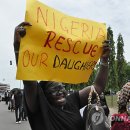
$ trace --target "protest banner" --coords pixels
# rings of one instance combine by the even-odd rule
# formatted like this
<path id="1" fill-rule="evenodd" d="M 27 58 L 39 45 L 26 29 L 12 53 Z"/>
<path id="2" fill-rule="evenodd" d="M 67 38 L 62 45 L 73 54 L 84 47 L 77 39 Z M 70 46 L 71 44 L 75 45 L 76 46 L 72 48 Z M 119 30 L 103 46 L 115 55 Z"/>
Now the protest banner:
<path id="1" fill-rule="evenodd" d="M 29 22 L 33 25 L 30 27 L 26 27 L 27 32 L 25 37 L 21 41 L 19 57 L 17 73 L 17 79 L 28 80 L 47 80 L 58 81 L 68 83 L 76 83 L 87 82 L 102 52 L 102 43 L 106 38 L 106 24 L 89 20 L 73 17 L 67 15 L 47 6 L 40 2 L 36 0 L 27 0 L 26 12 L 25 21 Z"/>

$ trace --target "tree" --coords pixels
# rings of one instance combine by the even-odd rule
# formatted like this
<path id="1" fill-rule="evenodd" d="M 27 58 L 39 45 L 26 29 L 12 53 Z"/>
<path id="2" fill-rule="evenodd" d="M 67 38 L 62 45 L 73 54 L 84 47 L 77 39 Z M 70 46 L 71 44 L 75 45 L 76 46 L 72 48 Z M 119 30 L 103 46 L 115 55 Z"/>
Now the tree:
<path id="1" fill-rule="evenodd" d="M 123 85 L 127 82 L 126 73 L 125 74 L 126 64 L 125 59 L 123 54 L 124 52 L 124 43 L 123 38 L 121 34 L 119 34 L 117 41 L 117 59 L 116 57 L 117 61 L 117 67 L 118 81 L 118 85 L 119 89 L 121 89 Z"/>
<path id="2" fill-rule="evenodd" d="M 88 82 L 76 84 L 73 84 L 65 83 L 67 91 L 68 90 L 72 90 L 70 89 L 76 90 L 80 90 L 84 88 L 93 84 L 98 70 L 99 69 L 99 65 L 98 63 L 95 67 L 95 68 L 92 73 L 88 81 Z"/>
<path id="3" fill-rule="evenodd" d="M 130 63 L 129 61 L 126 65 L 126 70 L 125 71 L 127 79 L 128 80 L 130 81 Z"/>
<path id="4" fill-rule="evenodd" d="M 107 91 L 111 90 L 116 91 L 117 89 L 117 77 L 116 68 L 115 55 L 116 55 L 115 50 L 115 43 L 113 39 L 113 32 L 111 28 L 112 27 L 108 27 L 107 32 L 107 39 L 110 40 L 110 46 L 111 50 L 109 58 L 109 67 L 108 80 L 106 90 Z"/>

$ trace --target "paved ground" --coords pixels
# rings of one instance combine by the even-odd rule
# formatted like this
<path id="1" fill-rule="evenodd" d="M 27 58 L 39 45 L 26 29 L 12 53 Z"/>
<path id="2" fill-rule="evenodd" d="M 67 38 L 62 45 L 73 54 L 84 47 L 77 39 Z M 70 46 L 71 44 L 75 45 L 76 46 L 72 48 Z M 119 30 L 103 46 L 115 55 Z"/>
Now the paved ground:
<path id="1" fill-rule="evenodd" d="M 110 109 L 110 113 L 111 115 L 115 113 L 118 113 L 117 108 L 108 108 Z"/>
<path id="2" fill-rule="evenodd" d="M 14 112 L 9 111 L 7 108 L 8 108 L 7 105 L 6 106 L 4 102 L 0 102 L 0 130 L 31 130 L 29 125 L 28 122 L 29 121 L 22 121 L 22 123 L 20 124 L 15 124 L 15 116 Z"/>

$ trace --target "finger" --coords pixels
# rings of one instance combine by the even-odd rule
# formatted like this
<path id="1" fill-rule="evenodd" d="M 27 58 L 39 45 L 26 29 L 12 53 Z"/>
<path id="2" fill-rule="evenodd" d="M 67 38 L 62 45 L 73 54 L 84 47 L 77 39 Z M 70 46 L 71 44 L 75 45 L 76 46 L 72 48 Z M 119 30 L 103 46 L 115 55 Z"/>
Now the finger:
<path id="1" fill-rule="evenodd" d="M 112 47 L 108 46 L 103 46 L 103 49 L 110 49 Z"/>
<path id="2" fill-rule="evenodd" d="M 21 26 L 17 26 L 15 29 L 16 33 L 17 32 L 25 31 L 25 28 Z"/>
<path id="3" fill-rule="evenodd" d="M 102 48 L 110 48 L 110 45 L 108 44 L 103 44 Z"/>
<path id="4" fill-rule="evenodd" d="M 17 26 L 15 29 L 15 34 L 20 35 L 22 37 L 24 37 L 26 34 L 26 28 L 25 28 L 22 26 Z"/>
<path id="5" fill-rule="evenodd" d="M 18 27 L 20 27 L 23 26 L 21 27 L 28 26 L 33 26 L 28 22 L 23 22 L 19 24 Z"/>
<path id="6" fill-rule="evenodd" d="M 103 53 L 110 52 L 112 50 L 108 49 L 105 49 L 104 48 Z"/>
<path id="7" fill-rule="evenodd" d="M 103 49 L 103 52 L 110 52 L 111 50 L 111 48 L 107 48 Z"/>
<path id="8" fill-rule="evenodd" d="M 21 32 L 25 32 L 26 31 L 24 27 L 25 26 L 33 26 L 28 22 L 24 22 L 20 23 L 15 29 L 16 34 L 18 31 L 18 33 Z"/>
<path id="9" fill-rule="evenodd" d="M 106 40 L 102 42 L 104 43 L 102 44 L 110 44 L 110 40 Z"/>
<path id="10" fill-rule="evenodd" d="M 106 45 L 102 47 L 104 48 L 102 49 L 108 49 L 112 48 L 108 45 Z"/>
<path id="11" fill-rule="evenodd" d="M 21 37 L 24 37 L 26 34 L 26 29 L 25 28 L 21 28 L 19 31 Z"/>
<path id="12" fill-rule="evenodd" d="M 103 46 L 103 49 L 107 49 L 108 48 L 109 49 L 111 47 L 107 46 Z"/>
<path id="13" fill-rule="evenodd" d="M 110 45 L 105 43 L 104 45 L 103 43 L 103 47 L 109 47 Z"/>

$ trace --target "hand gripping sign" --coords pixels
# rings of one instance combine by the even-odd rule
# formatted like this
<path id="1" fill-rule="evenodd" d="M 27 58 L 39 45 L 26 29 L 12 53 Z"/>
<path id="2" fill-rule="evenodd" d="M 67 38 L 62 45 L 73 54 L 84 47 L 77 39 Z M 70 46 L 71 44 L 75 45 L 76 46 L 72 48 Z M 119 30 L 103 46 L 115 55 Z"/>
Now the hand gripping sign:
<path id="1" fill-rule="evenodd" d="M 100 23 L 89 20 L 72 17 L 64 14 L 58 11 L 43 4 L 36 0 L 27 0 L 26 13 L 25 21 L 30 22 L 32 26 L 26 28 L 27 32 L 25 37 L 22 39 L 20 47 L 19 59 L 17 73 L 17 79 L 28 80 L 47 80 L 58 81 L 68 83 L 77 83 L 86 82 L 89 78 L 101 54 L 102 50 L 102 43 L 106 38 L 106 26 L 104 23 Z"/>

